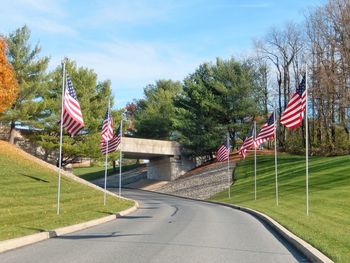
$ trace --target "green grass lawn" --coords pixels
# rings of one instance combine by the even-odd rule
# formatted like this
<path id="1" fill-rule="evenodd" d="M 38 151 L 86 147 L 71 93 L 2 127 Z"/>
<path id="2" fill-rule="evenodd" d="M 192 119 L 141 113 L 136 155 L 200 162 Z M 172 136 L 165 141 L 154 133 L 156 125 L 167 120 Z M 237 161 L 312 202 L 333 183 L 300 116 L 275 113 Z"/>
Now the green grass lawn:
<path id="1" fill-rule="evenodd" d="M 73 168 L 73 173 L 79 177 L 89 181 L 104 177 L 105 175 L 105 167 L 103 166 L 93 166 L 89 167 Z M 141 165 L 137 164 L 132 164 L 130 165 L 124 165 L 122 168 L 122 172 L 125 172 L 132 169 L 136 168 Z M 117 168 L 117 172 L 115 173 L 112 166 L 108 166 L 107 175 L 108 176 L 114 175 L 115 174 L 119 174 L 119 165 Z"/>
<path id="2" fill-rule="evenodd" d="M 51 170 L 29 160 L 17 149 L 4 142 L 0 141 L 0 240 L 8 239 L 78 223 L 98 218 L 121 211 L 132 206 L 134 202 L 122 200 L 111 196 L 107 196 L 107 205 L 103 206 L 103 192 L 98 191 L 91 188 L 69 180 L 63 177 L 61 181 L 61 212 L 59 216 L 56 215 L 57 182 L 58 178 L 56 173 Z"/>
<path id="3" fill-rule="evenodd" d="M 276 205 L 275 196 L 274 155 L 257 156 L 257 200 L 254 202 L 254 163 L 251 157 L 244 161 L 239 161 L 235 173 L 236 182 L 231 188 L 231 200 L 227 196 L 227 190 L 216 195 L 211 200 L 231 203 L 255 209 L 270 216 L 291 231 L 317 248 L 336 262 L 350 262 L 350 156 L 334 157 L 311 157 L 309 163 L 309 216 L 306 215 L 305 156 L 281 154 L 278 158 L 279 166 L 279 206 Z"/>

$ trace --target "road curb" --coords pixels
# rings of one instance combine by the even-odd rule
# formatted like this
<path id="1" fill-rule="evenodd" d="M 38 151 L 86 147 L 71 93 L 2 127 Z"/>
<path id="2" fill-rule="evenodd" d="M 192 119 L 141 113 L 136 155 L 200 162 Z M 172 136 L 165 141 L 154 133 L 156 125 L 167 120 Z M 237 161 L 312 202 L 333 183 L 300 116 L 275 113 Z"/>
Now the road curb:
<path id="1" fill-rule="evenodd" d="M 112 215 L 96 219 L 81 223 L 65 227 L 58 228 L 53 230 L 42 232 L 26 236 L 12 239 L 8 240 L 0 241 L 0 253 L 4 252 L 18 248 L 52 238 L 71 233 L 82 230 L 108 222 L 116 219 L 131 213 L 135 211 L 139 206 L 138 202 L 134 200 L 123 198 L 124 199 L 133 201 L 135 203 L 133 207 L 127 209 Z"/>
<path id="2" fill-rule="evenodd" d="M 291 232 L 276 221 L 270 217 L 262 213 L 249 208 L 242 207 L 234 205 L 219 202 L 209 201 L 205 201 L 205 202 L 217 204 L 243 211 L 252 215 L 261 221 L 267 224 L 270 228 L 281 236 L 289 243 L 302 253 L 306 258 L 312 262 L 322 263 L 335 263 L 320 251 L 308 243 Z"/>
<path id="3" fill-rule="evenodd" d="M 262 222 L 266 224 L 275 232 L 283 238 L 307 258 L 310 262 L 321 263 L 335 263 L 320 251 L 308 243 L 291 232 L 276 221 L 270 217 L 262 213 L 249 208 L 247 208 L 231 204 L 213 201 L 204 200 L 188 197 L 184 197 L 172 194 L 158 192 L 140 189 L 136 190 L 156 193 L 174 197 L 179 198 L 191 200 L 220 205 L 228 207 L 245 212 L 253 216 Z"/>

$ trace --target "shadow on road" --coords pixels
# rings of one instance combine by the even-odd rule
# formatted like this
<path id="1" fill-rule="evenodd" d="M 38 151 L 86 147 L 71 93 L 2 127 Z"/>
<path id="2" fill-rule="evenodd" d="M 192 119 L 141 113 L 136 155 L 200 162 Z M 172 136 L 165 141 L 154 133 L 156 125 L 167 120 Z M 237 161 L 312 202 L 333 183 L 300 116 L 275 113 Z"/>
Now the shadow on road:
<path id="1" fill-rule="evenodd" d="M 154 218 L 151 216 L 122 216 L 117 219 L 143 219 Z"/>
<path id="2" fill-rule="evenodd" d="M 97 234 L 99 233 L 93 234 L 87 234 L 71 235 L 67 235 L 55 237 L 55 238 L 60 239 L 77 240 L 86 239 L 90 239 L 109 238 L 123 237 L 130 236 L 143 236 L 146 234 L 118 234 L 118 232 L 114 232 L 110 234 Z"/>

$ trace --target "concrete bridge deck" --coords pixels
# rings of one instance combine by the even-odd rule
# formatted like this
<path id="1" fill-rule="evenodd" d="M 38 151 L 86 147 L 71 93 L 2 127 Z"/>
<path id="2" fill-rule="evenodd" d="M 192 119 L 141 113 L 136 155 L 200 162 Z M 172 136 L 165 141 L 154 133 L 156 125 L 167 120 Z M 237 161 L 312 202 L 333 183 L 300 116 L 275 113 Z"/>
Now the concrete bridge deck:
<path id="1" fill-rule="evenodd" d="M 187 171 L 195 167 L 195 163 L 181 155 L 181 147 L 179 143 L 173 141 L 157 140 L 135 138 L 123 137 L 120 144 L 119 149 L 122 150 L 124 158 L 135 159 L 147 159 L 150 161 L 147 165 L 147 178 L 152 179 L 170 181 L 174 180 Z"/>
<path id="2" fill-rule="evenodd" d="M 181 156 L 181 148 L 179 143 L 172 141 L 158 140 L 144 139 L 136 138 L 122 137 L 121 143 L 119 147 L 122 151 L 125 158 L 136 159 L 152 159 L 161 157 Z"/>

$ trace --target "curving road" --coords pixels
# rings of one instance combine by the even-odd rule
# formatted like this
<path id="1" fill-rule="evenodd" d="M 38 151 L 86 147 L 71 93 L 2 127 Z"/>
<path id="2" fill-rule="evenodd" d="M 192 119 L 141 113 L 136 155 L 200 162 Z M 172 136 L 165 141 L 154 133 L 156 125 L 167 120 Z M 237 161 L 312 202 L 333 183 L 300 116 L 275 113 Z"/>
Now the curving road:
<path id="1" fill-rule="evenodd" d="M 14 263 L 38 263 L 42 262 L 59 263 L 71 263 L 82 262 L 86 263 L 109 262 L 124 263 L 155 262 L 164 263 L 177 262 L 181 263 L 188 262 L 210 263 L 219 262 L 307 262 L 303 257 L 268 230 L 263 224 L 253 217 L 243 212 L 226 207 L 148 192 L 135 190 L 126 190 L 122 193 L 128 197 L 139 201 L 140 207 L 136 212 L 108 223 L 82 231 L 55 238 L 18 249 L 0 254 L 0 263 Z"/>

